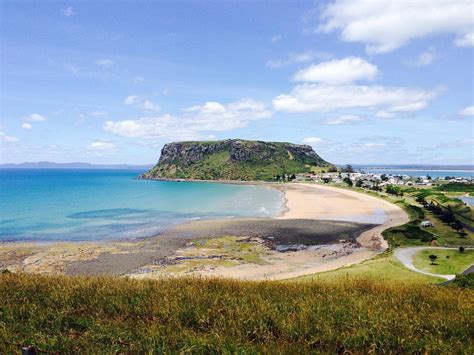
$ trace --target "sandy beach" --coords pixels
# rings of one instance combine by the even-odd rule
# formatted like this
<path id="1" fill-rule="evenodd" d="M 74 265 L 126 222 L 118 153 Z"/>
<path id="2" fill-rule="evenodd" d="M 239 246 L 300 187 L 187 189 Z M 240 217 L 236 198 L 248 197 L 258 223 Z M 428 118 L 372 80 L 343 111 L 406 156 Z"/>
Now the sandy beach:
<path id="1" fill-rule="evenodd" d="M 106 275 L 126 276 L 140 278 L 156 278 L 166 276 L 192 275 L 246 279 L 286 279 L 335 269 L 371 258 L 385 250 L 387 246 L 381 235 L 382 231 L 393 226 L 404 224 L 409 218 L 402 209 L 379 198 L 349 190 L 313 184 L 291 183 L 267 185 L 284 192 L 286 207 L 282 214 L 274 218 L 203 220 L 181 224 L 155 237 L 133 241 L 88 242 L 68 243 L 4 243 L 0 245 L 0 268 L 35 273 Z"/>

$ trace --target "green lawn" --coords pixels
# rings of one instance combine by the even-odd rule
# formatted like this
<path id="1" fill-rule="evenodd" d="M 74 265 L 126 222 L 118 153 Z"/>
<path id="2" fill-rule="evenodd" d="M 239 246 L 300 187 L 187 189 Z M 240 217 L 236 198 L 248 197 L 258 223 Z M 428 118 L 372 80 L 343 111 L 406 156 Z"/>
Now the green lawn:
<path id="1" fill-rule="evenodd" d="M 474 264 L 474 251 L 470 250 L 466 250 L 462 253 L 456 250 L 423 250 L 416 254 L 413 260 L 414 265 L 421 270 L 438 274 L 455 274 L 460 273 L 466 269 L 471 265 Z M 434 265 L 431 265 L 431 262 L 429 258 L 430 255 L 436 255 L 437 257 Z"/>
<path id="2" fill-rule="evenodd" d="M 377 280 L 393 282 L 393 281 L 402 282 L 425 283 L 425 284 L 434 283 L 438 283 L 444 281 L 443 279 L 435 278 L 411 271 L 403 266 L 393 255 L 382 255 L 380 256 L 362 263 L 347 267 L 342 268 L 332 271 L 305 276 L 294 279 L 292 280 L 303 281 L 321 280 L 321 281 L 358 278 L 368 278 Z"/>

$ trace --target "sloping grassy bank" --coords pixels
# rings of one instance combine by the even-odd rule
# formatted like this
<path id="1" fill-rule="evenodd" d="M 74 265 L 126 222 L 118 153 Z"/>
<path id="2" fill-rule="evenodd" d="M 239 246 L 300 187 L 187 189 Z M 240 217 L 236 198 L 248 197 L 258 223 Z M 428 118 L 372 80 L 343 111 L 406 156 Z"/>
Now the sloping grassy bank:
<path id="1" fill-rule="evenodd" d="M 474 293 L 470 289 L 398 283 L 388 284 L 372 280 L 348 279 L 335 282 L 282 283 L 274 282 L 242 282 L 225 280 L 181 279 L 146 281 L 112 278 L 61 277 L 13 274 L 2 274 L 0 278 L 0 347 L 6 353 L 18 351 L 20 345 L 33 345 L 44 351 L 95 353 L 130 352 L 174 352 L 187 350 L 198 353 L 234 352 L 251 353 L 345 352 L 365 353 L 369 351 L 410 353 L 417 352 L 472 353 L 474 349 L 472 342 L 474 323 Z"/>

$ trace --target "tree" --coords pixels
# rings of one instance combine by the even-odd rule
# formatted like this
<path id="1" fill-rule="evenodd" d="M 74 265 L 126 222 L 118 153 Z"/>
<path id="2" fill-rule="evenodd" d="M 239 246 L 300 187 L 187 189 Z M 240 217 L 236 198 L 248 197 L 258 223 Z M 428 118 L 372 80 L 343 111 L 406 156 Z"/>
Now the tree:
<path id="1" fill-rule="evenodd" d="M 387 175 L 386 174 L 382 174 L 381 176 L 381 180 L 384 181 L 388 181 L 389 179 Z"/>
<path id="2" fill-rule="evenodd" d="M 459 247 L 459 252 L 462 253 L 464 252 L 465 248 L 462 246 Z"/>
<path id="3" fill-rule="evenodd" d="M 425 197 L 422 195 L 420 195 L 416 197 L 416 202 L 417 202 L 422 205 L 425 205 L 426 203 Z"/>
<path id="4" fill-rule="evenodd" d="M 364 182 L 360 179 L 359 178 L 356 182 L 356 187 L 362 187 L 363 183 Z"/>
<path id="5" fill-rule="evenodd" d="M 348 177 L 345 177 L 343 181 L 350 187 L 354 186 L 353 185 L 353 184 L 352 180 Z"/>
<path id="6" fill-rule="evenodd" d="M 428 256 L 430 257 L 429 258 L 431 262 L 431 265 L 434 265 L 434 263 L 438 257 L 436 255 L 432 254 Z"/>
<path id="7" fill-rule="evenodd" d="M 331 180 L 331 178 L 327 177 L 323 177 L 322 179 L 325 184 L 329 183 Z"/>
<path id="8" fill-rule="evenodd" d="M 353 167 L 352 166 L 348 164 L 347 166 L 346 164 L 346 167 L 342 169 L 343 172 L 348 173 L 353 173 L 354 171 Z"/>
<path id="9" fill-rule="evenodd" d="M 291 180 L 295 180 L 296 178 L 295 174 L 293 173 L 290 177 Z"/>
<path id="10" fill-rule="evenodd" d="M 400 187 L 392 185 L 387 185 L 386 190 L 387 193 L 392 195 L 399 196 L 403 196 L 403 192 Z"/>
<path id="11" fill-rule="evenodd" d="M 463 229 L 463 225 L 462 224 L 459 220 L 455 220 L 451 225 L 452 228 L 458 232 Z"/>
<path id="12" fill-rule="evenodd" d="M 328 172 L 337 172 L 337 167 L 335 166 L 330 166 L 328 170 Z"/>

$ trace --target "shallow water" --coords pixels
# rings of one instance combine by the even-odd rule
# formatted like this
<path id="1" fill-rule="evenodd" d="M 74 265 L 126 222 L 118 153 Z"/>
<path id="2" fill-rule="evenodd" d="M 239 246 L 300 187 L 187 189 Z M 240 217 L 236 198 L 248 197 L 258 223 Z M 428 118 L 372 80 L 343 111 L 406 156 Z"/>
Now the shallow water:
<path id="1" fill-rule="evenodd" d="M 136 177 L 143 171 L 129 170 L 30 169 L 1 169 L 0 174 L 0 240 L 34 240 L 38 241 L 61 240 L 96 240 L 143 237 L 153 236 L 171 225 L 189 220 L 202 218 L 269 217 L 277 215 L 283 207 L 282 192 L 267 187 L 208 183 L 172 182 L 137 180 Z"/>

